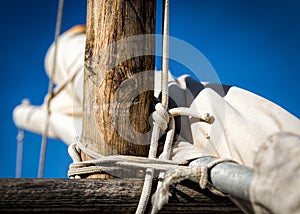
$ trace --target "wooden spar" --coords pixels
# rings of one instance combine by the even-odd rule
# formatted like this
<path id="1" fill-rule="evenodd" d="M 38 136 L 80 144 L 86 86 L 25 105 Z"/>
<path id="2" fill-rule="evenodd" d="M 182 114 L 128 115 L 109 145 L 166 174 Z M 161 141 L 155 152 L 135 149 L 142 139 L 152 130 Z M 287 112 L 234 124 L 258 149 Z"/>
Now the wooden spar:
<path id="1" fill-rule="evenodd" d="M 81 179 L 77 180 L 59 179 L 0 179 L 0 213 L 87 213 L 93 213 L 97 212 L 104 213 L 134 213 L 141 193 L 143 180 L 105 179 Z M 159 213 L 241 213 L 241 211 L 226 198 L 218 197 L 208 193 L 209 197 L 202 195 L 203 191 L 199 189 L 198 184 L 186 181 L 176 186 L 176 189 L 172 189 L 173 195 L 170 199 L 169 203 L 165 205 Z"/>
<path id="2" fill-rule="evenodd" d="M 250 201 L 250 194 L 249 192 L 251 183 L 253 179 L 254 175 L 254 170 L 248 167 L 237 164 L 232 162 L 224 162 L 218 164 L 211 169 L 209 175 L 211 183 L 219 190 L 229 195 L 248 201 Z M 216 160 L 216 158 L 210 157 L 203 157 L 193 161 L 190 165 L 194 167 L 199 167 L 207 165 L 207 164 Z M 196 182 L 198 180 L 193 180 Z"/>
<path id="3" fill-rule="evenodd" d="M 87 33 L 85 63 L 84 90 L 83 113 L 83 127 L 82 140 L 87 148 L 104 155 L 112 155 L 119 154 L 126 155 L 147 156 L 150 139 L 150 127 L 148 119 L 152 109 L 154 95 L 153 90 L 143 91 L 139 94 L 134 93 L 139 89 L 153 89 L 154 81 L 154 72 L 147 72 L 143 75 L 134 78 L 137 73 L 148 71 L 154 71 L 155 57 L 154 59 L 155 43 L 154 37 L 138 37 L 135 42 L 126 42 L 125 40 L 133 36 L 151 34 L 155 34 L 155 0 L 117 0 L 88 0 L 87 15 Z M 127 88 L 121 86 L 131 77 L 130 85 L 127 83 Z M 84 161 L 89 159 L 86 155 L 81 154 Z"/>

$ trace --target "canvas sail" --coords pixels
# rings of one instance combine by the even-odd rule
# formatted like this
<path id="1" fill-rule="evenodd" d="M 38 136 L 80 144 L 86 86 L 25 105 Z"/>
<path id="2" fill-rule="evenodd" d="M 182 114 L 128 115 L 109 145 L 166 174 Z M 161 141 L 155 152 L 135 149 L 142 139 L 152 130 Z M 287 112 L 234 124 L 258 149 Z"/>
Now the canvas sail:
<path id="1" fill-rule="evenodd" d="M 270 162 L 275 164 L 277 156 L 270 152 L 265 156 L 270 157 L 262 161 L 262 154 L 266 154 L 266 150 L 261 150 L 269 145 L 272 140 L 288 146 L 291 141 L 295 147 L 299 148 L 300 120 L 279 106 L 264 98 L 250 92 L 237 87 L 208 83 L 201 83 L 186 75 L 176 78 L 170 74 L 169 83 L 170 108 L 177 107 L 188 107 L 196 111 L 200 110 L 208 112 L 214 115 L 215 120 L 212 125 L 203 123 L 196 119 L 183 116 L 176 118 L 176 136 L 172 150 L 171 159 L 181 163 L 186 163 L 199 157 L 210 156 L 233 159 L 242 165 L 258 169 L 268 167 L 258 163 Z M 62 91 L 55 96 L 51 103 L 51 114 L 49 124 L 49 137 L 60 139 L 67 144 L 71 144 L 74 138 L 81 135 L 83 78 L 85 35 L 82 26 L 72 29 L 60 36 L 58 50 L 57 75 L 53 78 L 58 88 L 76 72 L 74 80 L 67 84 Z M 16 126 L 39 134 L 43 133 L 46 117 L 45 106 L 33 106 L 29 103 L 24 103 L 15 108 L 13 115 Z M 252 190 L 254 206 L 262 206 L 267 209 L 256 209 L 257 214 L 268 210 L 282 212 L 273 201 L 262 196 L 266 193 L 272 194 L 272 185 L 263 191 L 264 183 L 261 176 L 255 179 L 255 184 Z M 281 202 L 286 204 L 285 209 L 295 213 L 300 211 L 300 197 L 295 193 L 293 203 L 288 200 L 281 199 Z M 289 179 L 299 173 L 299 158 L 293 156 L 289 161 L 294 163 L 294 170 L 287 170 L 290 174 L 285 176 Z M 53 59 L 53 44 L 49 49 L 45 61 L 45 67 L 48 74 L 51 70 L 51 63 Z M 160 97 L 160 73 L 155 71 L 155 96 Z M 294 150 L 288 147 L 285 157 L 288 158 Z M 292 185 L 300 185 L 299 179 L 292 179 Z M 285 179 L 279 185 L 282 189 Z M 267 175 L 262 175 L 265 180 Z M 274 175 L 278 176 L 277 170 Z M 281 174 L 285 172 L 282 168 Z"/>

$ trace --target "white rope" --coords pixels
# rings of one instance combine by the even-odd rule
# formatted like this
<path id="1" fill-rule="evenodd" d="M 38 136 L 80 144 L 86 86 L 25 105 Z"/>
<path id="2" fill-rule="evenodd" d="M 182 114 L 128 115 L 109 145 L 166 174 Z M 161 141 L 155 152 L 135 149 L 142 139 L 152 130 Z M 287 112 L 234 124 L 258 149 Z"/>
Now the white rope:
<path id="1" fill-rule="evenodd" d="M 70 145 L 68 149 L 69 154 L 73 161 L 69 169 L 69 176 L 79 175 L 80 174 L 89 174 L 89 171 L 85 171 L 85 173 L 82 171 L 78 174 L 76 174 L 76 168 L 87 167 L 93 165 L 100 165 L 104 163 L 130 165 L 131 162 L 134 166 L 139 166 L 143 168 L 144 164 L 156 164 L 179 165 L 176 162 L 169 160 L 172 147 L 173 139 L 175 131 L 175 123 L 174 116 L 182 115 L 193 116 L 201 120 L 209 123 L 213 118 L 210 114 L 206 113 L 196 113 L 187 108 L 177 108 L 171 109 L 174 111 L 167 111 L 162 108 L 162 104 L 158 103 L 156 106 L 157 112 L 156 110 L 157 117 L 159 120 L 155 122 L 158 127 L 163 127 L 167 121 L 169 124 L 168 118 L 170 121 L 169 129 L 166 135 L 166 140 L 163 152 L 160 159 L 132 156 L 121 155 L 105 156 L 98 153 L 90 150 L 86 148 L 79 138 L 76 138 L 73 144 Z M 80 157 L 80 152 L 82 152 L 95 160 L 88 161 L 82 161 Z M 158 167 L 149 167 L 151 170 Z M 174 113 L 174 115 L 170 113 Z M 141 165 L 137 165 L 140 163 Z"/>
<path id="2" fill-rule="evenodd" d="M 154 195 L 153 206 L 153 210 L 157 212 L 159 210 L 163 207 L 163 205 L 167 203 L 169 199 L 169 186 L 180 182 L 186 179 L 196 178 L 199 179 L 199 184 L 200 188 L 205 189 L 207 188 L 212 192 L 217 195 L 224 196 L 224 194 L 220 191 L 215 188 L 208 182 L 209 170 L 215 166 L 220 163 L 227 162 L 235 162 L 230 159 L 224 158 L 220 158 L 208 164 L 203 166 L 187 167 L 179 167 L 172 170 L 166 172 L 164 178 L 162 178 L 163 180 Z"/>
<path id="3" fill-rule="evenodd" d="M 127 169 L 137 168 L 138 169 L 146 169 L 144 184 L 140 201 L 138 206 L 137 213 L 144 213 L 149 200 L 152 187 L 152 182 L 155 170 L 161 171 L 160 178 L 164 178 L 164 172 L 167 171 L 176 169 L 179 163 L 169 160 L 171 152 L 173 140 L 175 132 L 175 123 L 174 116 L 184 115 L 187 116 L 192 116 L 208 123 L 212 122 L 213 118 L 210 114 L 201 112 L 200 113 L 194 112 L 187 108 L 175 108 L 169 111 L 164 108 L 161 103 L 157 103 L 155 108 L 156 110 L 154 119 L 156 126 L 164 132 L 165 132 L 164 127 L 168 128 L 164 148 L 159 160 L 154 157 L 150 158 L 143 157 L 119 155 L 109 156 L 104 156 L 88 149 L 82 143 L 79 138 L 76 138 L 75 142 L 69 146 L 68 150 L 69 154 L 73 161 L 73 162 L 69 167 L 68 176 L 71 178 L 79 178 L 84 175 L 99 173 L 103 173 L 103 172 L 114 175 L 116 173 L 126 172 Z M 79 152 L 82 152 L 95 160 L 82 161 Z M 159 206 L 153 206 L 152 213 L 156 213 Z M 157 133 L 153 134 L 151 143 L 153 143 L 153 139 L 158 139 Z M 154 200 L 154 205 L 161 202 Z M 160 182 L 158 189 L 163 185 Z M 153 148 L 157 150 L 157 147 Z M 183 167 L 179 168 L 183 170 Z M 188 167 L 184 168 L 188 170 Z M 158 197 L 157 200 L 161 200 Z"/>
<path id="4" fill-rule="evenodd" d="M 169 0 L 165 0 L 164 3 L 164 13 L 163 28 L 163 32 L 162 51 L 162 77 L 161 81 L 162 93 L 162 105 L 166 108 L 168 108 L 168 98 L 169 100 L 168 93 L 168 81 L 169 61 Z"/>
<path id="5" fill-rule="evenodd" d="M 69 167 L 68 176 L 71 177 L 79 176 L 83 175 L 92 174 L 95 172 L 95 169 L 90 170 L 88 167 L 101 166 L 106 166 L 105 170 L 98 168 L 98 172 L 108 172 L 104 170 L 114 171 L 117 164 L 121 171 L 123 166 L 131 166 L 139 168 L 147 168 L 146 166 L 153 169 L 157 169 L 160 166 L 164 166 L 159 169 L 165 170 L 174 169 L 174 166 L 178 166 L 178 163 L 170 160 L 150 159 L 146 157 L 132 156 L 121 155 L 105 156 L 101 155 L 90 150 L 83 146 L 83 145 L 79 138 L 76 138 L 74 142 L 69 146 L 68 150 L 69 154 L 73 161 L 73 162 Z M 95 159 L 87 161 L 82 161 L 79 152 L 83 152 L 90 157 Z M 107 167 L 112 166 L 111 170 Z M 83 170 L 80 168 L 86 168 Z"/>
<path id="6" fill-rule="evenodd" d="M 80 141 L 78 137 L 73 144 L 69 146 L 69 153 L 74 162 L 70 166 L 68 174 L 71 179 L 78 178 L 82 175 L 102 173 L 112 173 L 110 174 L 118 173 L 121 175 L 129 169 L 134 169 L 138 170 L 143 169 L 150 169 L 154 171 L 160 171 L 160 174 L 164 173 L 164 177 L 160 178 L 161 182 L 154 195 L 152 200 L 153 206 L 152 213 L 158 212 L 169 199 L 169 186 L 181 182 L 182 180 L 194 178 L 199 179 L 199 186 L 203 189 L 208 189 L 215 194 L 225 196 L 222 192 L 216 189 L 212 184 L 208 182 L 209 170 L 220 163 L 227 162 L 236 162 L 226 158 L 219 158 L 205 165 L 200 165 L 180 166 L 175 162 L 170 160 L 152 159 L 143 157 L 119 155 L 109 156 L 103 156 L 97 153 L 97 156 L 102 158 L 86 161 L 80 161 L 79 153 L 83 144 Z M 91 154 L 95 154 L 86 148 L 82 147 L 83 150 Z"/>
<path id="7" fill-rule="evenodd" d="M 39 165 L 38 174 L 38 178 L 42 178 L 44 175 L 45 160 L 48 137 L 49 125 L 49 120 L 51 115 L 51 111 L 50 107 L 51 101 L 53 98 L 54 79 L 56 72 L 57 57 L 58 45 L 58 38 L 60 34 L 62 18 L 63 10 L 64 0 L 59 0 L 58 11 L 57 15 L 56 26 L 54 42 L 54 55 L 52 67 L 52 70 L 49 82 L 48 92 L 49 98 L 47 99 L 46 108 L 47 113 L 46 118 L 45 125 L 42 137 L 41 147 L 40 154 Z"/>
<path id="8" fill-rule="evenodd" d="M 164 0 L 164 11 L 163 30 L 162 53 L 162 64 L 161 83 L 161 87 L 162 99 L 161 104 L 156 108 L 156 112 L 161 109 L 162 116 L 166 118 L 165 120 L 155 120 L 160 118 L 157 117 L 155 118 L 156 113 L 154 112 L 154 125 L 151 140 L 149 153 L 148 158 L 156 158 L 157 154 L 158 142 L 160 134 L 160 127 L 163 132 L 166 130 L 169 119 L 168 115 L 166 114 L 166 110 L 168 107 L 168 101 L 169 97 L 168 92 L 168 73 L 169 67 L 168 69 L 169 37 L 168 39 L 169 33 L 169 0 Z M 151 193 L 152 184 L 153 178 L 153 169 L 147 169 L 141 196 L 136 212 L 136 214 L 141 214 L 145 212 Z"/>

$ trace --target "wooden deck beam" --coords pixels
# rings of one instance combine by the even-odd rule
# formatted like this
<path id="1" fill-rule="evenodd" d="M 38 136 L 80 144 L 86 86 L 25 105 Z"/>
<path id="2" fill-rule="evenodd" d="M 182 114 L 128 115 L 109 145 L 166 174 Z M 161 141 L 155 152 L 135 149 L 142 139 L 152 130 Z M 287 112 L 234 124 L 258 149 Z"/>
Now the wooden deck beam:
<path id="1" fill-rule="evenodd" d="M 82 179 L 78 180 L 60 179 L 0 179 L 0 213 L 14 213 L 18 212 L 26 213 L 30 212 L 37 213 L 93 213 L 97 212 L 106 213 L 134 213 L 142 190 L 143 180 L 107 179 Z M 203 191 L 199 189 L 196 183 L 187 181 L 177 185 L 169 202 L 159 213 L 242 213 L 229 199 L 215 196 Z"/>

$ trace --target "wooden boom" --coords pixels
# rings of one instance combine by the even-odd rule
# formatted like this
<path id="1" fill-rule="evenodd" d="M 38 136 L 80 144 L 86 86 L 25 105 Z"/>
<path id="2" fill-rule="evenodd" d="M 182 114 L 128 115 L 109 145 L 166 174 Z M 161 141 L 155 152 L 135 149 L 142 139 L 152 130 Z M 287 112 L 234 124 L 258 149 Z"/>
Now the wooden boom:
<path id="1" fill-rule="evenodd" d="M 139 180 L 109 179 L 81 179 L 77 180 L 59 179 L 0 179 L 0 213 L 87 213 L 134 213 L 141 193 L 143 181 Z M 226 198 L 218 197 L 203 191 L 199 189 L 198 184 L 187 181 L 177 185 L 176 189 L 172 189 L 173 195 L 170 199 L 169 203 L 158 213 L 243 213 L 235 206 Z M 204 192 L 208 197 L 203 195 Z"/>

